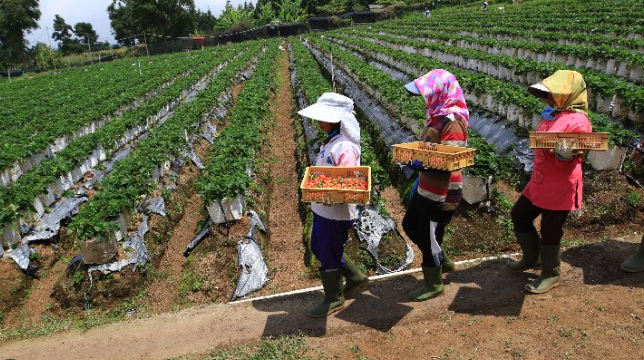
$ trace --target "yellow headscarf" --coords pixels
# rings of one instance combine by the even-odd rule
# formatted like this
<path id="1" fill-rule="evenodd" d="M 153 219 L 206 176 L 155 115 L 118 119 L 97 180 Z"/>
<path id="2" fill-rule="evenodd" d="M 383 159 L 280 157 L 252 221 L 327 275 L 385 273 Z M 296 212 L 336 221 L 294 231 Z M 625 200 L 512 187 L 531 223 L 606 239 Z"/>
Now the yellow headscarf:
<path id="1" fill-rule="evenodd" d="M 537 84 L 538 87 L 545 86 L 554 101 L 554 108 L 559 112 L 570 111 L 586 113 L 588 110 L 588 103 L 586 85 L 582 75 L 578 71 L 560 70 Z M 536 95 L 534 91 L 530 92 Z"/>

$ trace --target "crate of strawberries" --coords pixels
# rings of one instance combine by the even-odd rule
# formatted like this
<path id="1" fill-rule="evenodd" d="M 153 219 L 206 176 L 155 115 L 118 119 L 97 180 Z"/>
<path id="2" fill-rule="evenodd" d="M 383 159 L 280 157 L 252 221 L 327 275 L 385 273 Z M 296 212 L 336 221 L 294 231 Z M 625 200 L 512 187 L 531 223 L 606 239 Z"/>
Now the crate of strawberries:
<path id="1" fill-rule="evenodd" d="M 331 166 L 311 166 L 306 169 L 305 175 L 300 187 L 302 194 L 302 201 L 329 204 L 369 204 L 371 193 L 371 168 L 367 166 L 355 166 L 351 167 Z"/>

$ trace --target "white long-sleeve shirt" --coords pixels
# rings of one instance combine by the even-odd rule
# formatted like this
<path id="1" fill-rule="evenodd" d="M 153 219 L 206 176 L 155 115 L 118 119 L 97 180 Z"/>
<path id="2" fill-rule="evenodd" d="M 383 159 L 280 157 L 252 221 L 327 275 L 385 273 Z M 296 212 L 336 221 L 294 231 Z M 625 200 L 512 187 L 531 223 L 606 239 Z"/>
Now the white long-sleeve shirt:
<path id="1" fill-rule="evenodd" d="M 326 144 L 322 146 L 316 162 L 316 166 L 360 166 L 360 159 L 361 149 L 359 145 L 350 141 L 344 135 L 340 134 L 334 137 Z M 327 206 L 320 203 L 312 203 L 311 208 L 314 213 L 327 219 L 334 220 L 354 220 L 358 218 L 357 205 L 353 204 L 342 204 Z"/>

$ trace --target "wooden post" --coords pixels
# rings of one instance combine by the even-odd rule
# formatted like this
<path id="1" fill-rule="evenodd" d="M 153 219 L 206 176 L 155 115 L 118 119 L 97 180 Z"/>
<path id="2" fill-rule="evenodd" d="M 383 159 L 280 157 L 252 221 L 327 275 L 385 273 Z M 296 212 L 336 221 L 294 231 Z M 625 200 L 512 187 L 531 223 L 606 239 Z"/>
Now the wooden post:
<path id="1" fill-rule="evenodd" d="M 139 71 L 139 75 L 142 76 L 142 72 L 141 67 L 140 60 L 141 59 L 137 58 L 138 67 Z"/>
<path id="2" fill-rule="evenodd" d="M 12 80 L 11 79 L 11 69 L 9 69 L 7 70 L 8 74 L 8 78 L 10 84 Z"/>
<path id="3" fill-rule="evenodd" d="M 330 54 L 331 68 L 332 83 L 333 91 L 337 93 L 336 88 L 335 75 L 334 70 L 333 59 L 333 55 L 332 53 Z"/>
<path id="4" fill-rule="evenodd" d="M 93 58 L 91 48 L 91 39 L 89 38 L 89 34 L 86 34 L 88 42 L 89 53 L 90 57 L 91 64 L 93 64 Z"/>
<path id="5" fill-rule="evenodd" d="M 144 41 L 147 57 L 149 63 L 150 61 L 150 57 L 147 41 L 147 36 L 145 31 L 144 34 Z"/>

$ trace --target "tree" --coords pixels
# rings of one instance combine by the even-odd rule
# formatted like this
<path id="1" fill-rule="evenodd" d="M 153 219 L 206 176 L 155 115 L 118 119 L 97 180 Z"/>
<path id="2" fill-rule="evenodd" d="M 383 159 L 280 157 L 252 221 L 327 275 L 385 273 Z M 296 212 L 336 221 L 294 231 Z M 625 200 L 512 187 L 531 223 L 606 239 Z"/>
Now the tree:
<path id="1" fill-rule="evenodd" d="M 253 24 L 253 14 L 245 11 L 241 5 L 236 8 L 232 6 L 230 0 L 228 0 L 224 10 L 217 20 L 216 30 L 221 32 L 230 30 L 237 31 L 249 30 Z"/>
<path id="2" fill-rule="evenodd" d="M 2 0 L 0 3 L 0 67 L 6 67 L 17 64 L 26 58 L 26 44 L 25 33 L 29 33 L 34 29 L 38 28 L 38 21 L 41 17 L 41 13 L 39 9 L 39 0 Z"/>
<path id="3" fill-rule="evenodd" d="M 55 64 L 61 61 L 59 53 L 53 51 L 49 46 L 41 42 L 39 42 L 29 50 L 29 54 L 32 61 L 31 65 L 37 68 L 48 70 L 55 68 Z"/>
<path id="4" fill-rule="evenodd" d="M 96 42 L 98 38 L 98 34 L 95 31 L 90 23 L 80 22 L 74 26 L 74 32 L 77 37 L 85 44 L 92 44 Z"/>
<path id="5" fill-rule="evenodd" d="M 194 0 L 114 0 L 108 8 L 112 28 L 117 39 L 134 36 L 142 40 L 144 32 L 150 36 L 149 41 L 162 40 L 169 36 L 172 37 L 187 36 L 194 32 L 196 23 L 196 14 Z M 129 43 L 124 40 L 120 43 Z"/>
<path id="6" fill-rule="evenodd" d="M 306 18 L 306 14 L 303 9 L 301 0 L 283 0 L 281 4 L 278 5 L 279 9 L 278 13 L 278 17 L 281 22 L 291 23 L 294 22 L 298 22 Z"/>
<path id="7" fill-rule="evenodd" d="M 196 29 L 198 33 L 203 34 L 210 34 L 214 32 L 215 27 L 217 20 L 210 10 L 209 8 L 207 12 L 202 12 L 199 10 L 197 10 L 196 17 Z"/>
<path id="8" fill-rule="evenodd" d="M 52 37 L 53 39 L 62 43 L 71 40 L 73 29 L 71 25 L 67 24 L 63 18 L 59 15 L 55 15 L 53 26 L 53 30 Z"/>

